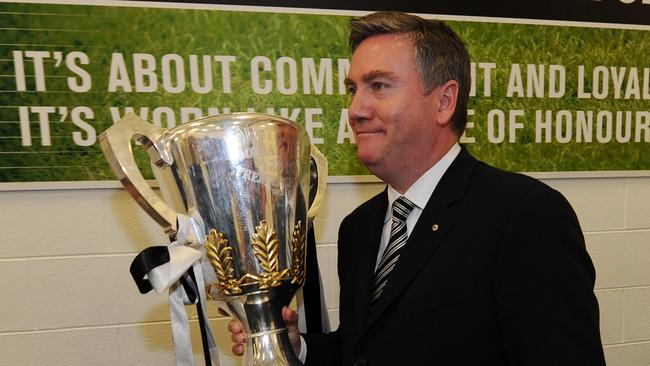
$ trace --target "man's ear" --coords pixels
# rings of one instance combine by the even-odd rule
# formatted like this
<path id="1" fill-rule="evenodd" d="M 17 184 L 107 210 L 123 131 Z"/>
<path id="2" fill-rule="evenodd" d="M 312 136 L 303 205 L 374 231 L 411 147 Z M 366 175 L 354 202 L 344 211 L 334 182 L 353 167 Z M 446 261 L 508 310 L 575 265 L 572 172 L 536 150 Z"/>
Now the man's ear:
<path id="1" fill-rule="evenodd" d="M 437 112 L 438 117 L 436 122 L 441 127 L 445 127 L 450 123 L 456 108 L 458 93 L 458 82 L 454 80 L 450 80 L 433 90 L 438 99 Z"/>

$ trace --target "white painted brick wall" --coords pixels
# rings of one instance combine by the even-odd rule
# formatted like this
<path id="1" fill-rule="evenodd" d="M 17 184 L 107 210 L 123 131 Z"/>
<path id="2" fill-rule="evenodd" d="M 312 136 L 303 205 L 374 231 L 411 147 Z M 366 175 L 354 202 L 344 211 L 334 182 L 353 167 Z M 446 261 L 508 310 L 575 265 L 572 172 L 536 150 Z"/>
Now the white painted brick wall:
<path id="1" fill-rule="evenodd" d="M 604 345 L 621 343 L 623 339 L 623 289 L 616 289 L 612 290 L 596 290 L 596 294 L 600 308 L 600 325 L 602 341 Z"/>
<path id="2" fill-rule="evenodd" d="M 0 359 L 3 365 L 29 366 L 44 365 L 76 365 L 111 366 L 119 365 L 121 356 L 118 345 L 118 327 L 105 328 L 77 329 L 73 328 L 54 331 L 39 331 L 19 333 L 0 334 Z"/>
<path id="3" fill-rule="evenodd" d="M 631 229 L 650 229 L 650 179 L 644 178 L 631 178 L 626 181 L 627 194 L 626 195 L 626 228 Z"/>
<path id="4" fill-rule="evenodd" d="M 641 287 L 639 288 L 629 288 L 624 290 L 624 296 L 623 300 L 624 304 L 623 333 L 623 342 L 637 342 L 650 340 L 650 287 Z"/>
<path id="5" fill-rule="evenodd" d="M 650 230 L 629 230 L 627 231 L 593 232 L 585 234 L 587 246 L 597 269 L 596 289 L 608 289 L 635 286 L 650 286 Z"/>
<path id="6" fill-rule="evenodd" d="M 41 191 L 0 191 L 0 217 L 4 242 L 0 249 L 0 365 L 174 365 L 165 294 L 139 294 L 128 273 L 129 263 L 137 252 L 149 246 L 164 243 L 166 239 L 159 227 L 120 189 Z M 608 366 L 647 366 L 650 362 L 650 178 L 601 178 L 597 179 L 550 179 L 545 181 L 565 194 L 574 207 L 583 225 L 588 248 L 597 269 L 596 293 L 601 309 L 601 328 Z M 382 184 L 329 184 L 325 205 L 316 220 L 318 252 L 331 322 L 334 326 L 338 323 L 338 284 L 336 272 L 336 241 L 339 223 L 352 209 L 381 190 Z M 238 359 L 230 355 L 229 335 L 225 330 L 226 319 L 217 316 L 212 304 L 210 310 L 217 339 L 225 358 L 225 365 L 238 365 Z M 197 329 L 193 326 L 197 365 L 202 365 Z M 190 316 L 195 319 L 197 313 L 189 307 Z"/>
<path id="7" fill-rule="evenodd" d="M 605 348 L 606 352 L 605 351 L 606 362 L 608 366 L 647 366 L 650 359 L 650 342 L 640 342 L 638 343 L 631 343 L 607 347 Z"/>

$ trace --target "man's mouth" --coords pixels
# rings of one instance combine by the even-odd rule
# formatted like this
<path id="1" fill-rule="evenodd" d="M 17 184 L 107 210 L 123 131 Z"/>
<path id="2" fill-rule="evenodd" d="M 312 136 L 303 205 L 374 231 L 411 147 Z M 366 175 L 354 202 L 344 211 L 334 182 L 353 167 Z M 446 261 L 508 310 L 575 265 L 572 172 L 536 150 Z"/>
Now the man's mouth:
<path id="1" fill-rule="evenodd" d="M 365 130 L 361 131 L 356 131 L 357 136 L 358 135 L 371 134 L 383 133 L 383 131 L 381 130 Z"/>

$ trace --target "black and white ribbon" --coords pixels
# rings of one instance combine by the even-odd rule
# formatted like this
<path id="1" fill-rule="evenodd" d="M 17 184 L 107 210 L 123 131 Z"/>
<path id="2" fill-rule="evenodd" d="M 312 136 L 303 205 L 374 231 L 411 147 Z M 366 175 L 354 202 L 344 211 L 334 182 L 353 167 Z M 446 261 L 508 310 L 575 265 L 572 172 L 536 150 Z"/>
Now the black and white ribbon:
<path id="1" fill-rule="evenodd" d="M 195 304 L 198 312 L 205 360 L 206 365 L 220 366 L 221 362 L 219 352 L 210 325 L 207 314 L 203 264 L 207 260 L 198 247 L 203 229 L 201 220 L 185 215 L 178 215 L 178 228 L 177 239 L 168 246 L 156 246 L 148 248 L 139 253 L 133 261 L 130 268 L 131 274 L 141 293 L 147 293 L 153 289 L 158 293 L 168 290 L 169 296 L 170 316 L 177 366 L 194 366 L 194 359 L 192 349 L 188 316 L 184 305 Z"/>

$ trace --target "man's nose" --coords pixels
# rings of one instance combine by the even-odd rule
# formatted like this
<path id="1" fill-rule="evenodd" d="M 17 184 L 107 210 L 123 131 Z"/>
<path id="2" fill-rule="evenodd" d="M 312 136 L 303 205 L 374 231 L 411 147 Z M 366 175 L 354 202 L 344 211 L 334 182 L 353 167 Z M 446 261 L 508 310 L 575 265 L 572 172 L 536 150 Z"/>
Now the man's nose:
<path id="1" fill-rule="evenodd" d="M 363 93 L 357 92 L 352 98 L 348 110 L 348 116 L 351 126 L 355 124 L 359 121 L 370 119 L 372 115 L 372 108 L 368 98 Z"/>

